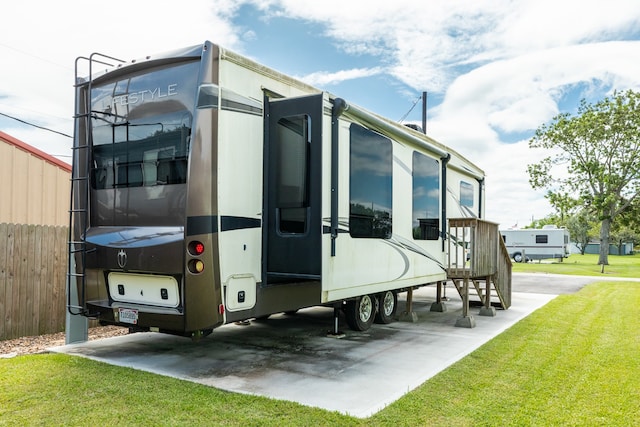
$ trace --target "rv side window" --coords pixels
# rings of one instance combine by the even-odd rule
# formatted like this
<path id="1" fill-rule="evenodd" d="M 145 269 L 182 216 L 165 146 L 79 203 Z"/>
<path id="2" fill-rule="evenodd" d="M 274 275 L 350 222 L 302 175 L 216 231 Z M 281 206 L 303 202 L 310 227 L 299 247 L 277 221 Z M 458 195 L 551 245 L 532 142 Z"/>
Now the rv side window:
<path id="1" fill-rule="evenodd" d="M 413 152 L 413 159 L 413 238 L 417 240 L 438 240 L 439 236 L 439 165 L 439 161 L 417 152 Z"/>
<path id="2" fill-rule="evenodd" d="M 390 238 L 392 233 L 392 142 L 387 138 L 356 124 L 351 124 L 350 129 L 350 203 L 349 226 L 351 236 L 361 238 Z"/>
<path id="3" fill-rule="evenodd" d="M 462 181 L 460 183 L 460 205 L 468 207 L 474 207 L 474 189 L 472 184 Z"/>
<path id="4" fill-rule="evenodd" d="M 275 143 L 274 155 L 276 175 L 276 203 L 278 210 L 278 225 L 280 233 L 292 233 L 301 234 L 306 232 L 307 227 L 309 200 L 309 189 L 308 185 L 309 177 L 309 117 L 305 115 L 286 117 L 279 120 L 277 128 L 277 139 Z"/>
<path id="5" fill-rule="evenodd" d="M 548 243 L 548 235 L 536 235 L 536 243 L 539 244 L 544 244 Z"/>

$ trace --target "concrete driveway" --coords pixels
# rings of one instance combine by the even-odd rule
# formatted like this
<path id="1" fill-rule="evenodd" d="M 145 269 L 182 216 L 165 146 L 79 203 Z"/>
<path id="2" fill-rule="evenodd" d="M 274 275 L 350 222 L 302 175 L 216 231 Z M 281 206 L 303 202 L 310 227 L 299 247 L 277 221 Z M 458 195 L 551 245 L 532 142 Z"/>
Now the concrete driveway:
<path id="1" fill-rule="evenodd" d="M 393 402 L 553 299 L 558 294 L 572 292 L 597 279 L 513 274 L 512 308 L 498 311 L 496 317 L 480 317 L 477 308 L 470 309 L 477 326 L 471 330 L 454 326 L 462 311 L 462 302 L 452 285 L 447 285 L 447 312 L 430 312 L 430 305 L 435 299 L 435 287 L 424 287 L 414 292 L 414 310 L 419 317 L 416 323 L 396 322 L 386 325 L 374 325 L 366 332 L 350 331 L 342 319 L 341 328 L 347 336 L 340 339 L 326 337 L 332 325 L 333 309 L 319 307 L 301 310 L 295 315 L 275 315 L 264 321 L 253 321 L 247 326 L 227 325 L 217 329 L 209 336 L 196 343 L 184 338 L 154 333 L 140 333 L 54 348 L 50 351 L 86 357 L 115 365 L 124 366 L 196 382 L 229 391 L 292 401 L 358 417 L 368 417 Z M 404 294 L 399 297 L 399 311 L 405 310 Z"/>

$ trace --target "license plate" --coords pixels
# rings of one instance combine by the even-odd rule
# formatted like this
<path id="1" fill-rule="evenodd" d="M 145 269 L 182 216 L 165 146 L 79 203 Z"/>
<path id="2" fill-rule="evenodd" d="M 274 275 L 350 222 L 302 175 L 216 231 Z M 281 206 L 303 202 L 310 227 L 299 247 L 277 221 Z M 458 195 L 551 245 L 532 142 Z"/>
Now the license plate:
<path id="1" fill-rule="evenodd" d="M 132 309 L 123 308 L 119 308 L 119 321 L 122 323 L 137 324 L 138 320 L 138 310 Z"/>

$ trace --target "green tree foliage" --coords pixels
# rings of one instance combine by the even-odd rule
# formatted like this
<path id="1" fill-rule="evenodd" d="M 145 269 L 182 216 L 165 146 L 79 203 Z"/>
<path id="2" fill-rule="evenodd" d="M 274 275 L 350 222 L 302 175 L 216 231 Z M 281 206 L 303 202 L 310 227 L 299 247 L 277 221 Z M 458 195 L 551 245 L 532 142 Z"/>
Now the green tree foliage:
<path id="1" fill-rule="evenodd" d="M 640 195 L 630 204 L 629 208 L 624 211 L 620 216 L 618 225 L 621 227 L 627 227 L 631 229 L 635 235 L 640 236 Z M 637 243 L 640 244 L 640 240 L 633 243 Z"/>
<path id="2" fill-rule="evenodd" d="M 557 211 L 557 219 L 556 224 L 564 226 L 567 219 L 576 209 L 579 205 L 579 201 L 570 195 L 559 191 L 555 192 L 548 192 L 546 197 L 552 207 Z"/>
<path id="3" fill-rule="evenodd" d="M 629 243 L 637 244 L 639 237 L 640 237 L 636 231 L 628 226 L 624 225 L 620 225 L 616 222 L 612 228 L 611 235 L 611 242 L 617 246 L 618 250 L 618 255 L 623 255 L 622 249 L 624 244 Z"/>
<path id="4" fill-rule="evenodd" d="M 561 215 L 551 214 L 541 219 L 533 219 L 529 225 L 522 227 L 525 229 L 541 229 L 545 226 L 550 225 L 554 225 L 560 227 L 564 226 L 566 221 L 562 220 L 560 216 Z"/>
<path id="5" fill-rule="evenodd" d="M 538 163 L 528 165 L 530 183 L 534 189 L 548 189 L 548 200 L 562 200 L 565 195 L 572 195 L 586 209 L 596 215 L 600 224 L 600 253 L 598 264 L 607 265 L 611 226 L 615 219 L 629 209 L 639 199 L 640 185 L 640 94 L 630 91 L 616 93 L 594 104 L 581 100 L 576 116 L 565 113 L 556 116 L 551 123 L 540 126 L 529 143 L 530 148 L 543 148 L 550 154 Z"/>
<path id="6" fill-rule="evenodd" d="M 583 256 L 591 239 L 597 236 L 597 232 L 594 233 L 594 226 L 596 222 L 596 218 L 586 210 L 582 210 L 568 217 L 566 222 L 566 226 L 570 234 L 572 240 Z"/>

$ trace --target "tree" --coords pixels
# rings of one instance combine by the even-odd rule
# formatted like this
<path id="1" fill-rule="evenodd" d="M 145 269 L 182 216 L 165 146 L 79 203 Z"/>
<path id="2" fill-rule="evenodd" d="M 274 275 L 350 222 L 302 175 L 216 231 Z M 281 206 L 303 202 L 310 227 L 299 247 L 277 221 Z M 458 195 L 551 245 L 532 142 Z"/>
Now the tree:
<path id="1" fill-rule="evenodd" d="M 636 236 L 640 236 L 640 197 L 638 197 L 620 216 L 620 220 L 618 225 L 621 227 L 627 227 L 633 231 Z"/>
<path id="2" fill-rule="evenodd" d="M 532 221 L 529 225 L 522 227 L 525 229 L 540 229 L 547 225 L 563 226 L 564 222 L 560 220 L 560 217 L 556 215 L 551 214 L 541 219 L 532 219 Z"/>
<path id="3" fill-rule="evenodd" d="M 580 202 L 570 195 L 561 191 L 555 192 L 548 192 L 545 197 L 549 202 L 551 206 L 555 209 L 557 213 L 558 223 L 564 225 L 565 222 L 568 216 L 579 206 Z"/>
<path id="4" fill-rule="evenodd" d="M 627 226 L 621 226 L 616 223 L 614 227 L 612 227 L 611 239 L 617 247 L 618 255 L 622 255 L 623 245 L 630 242 L 635 244 L 638 240 L 638 236 L 635 231 Z"/>
<path id="5" fill-rule="evenodd" d="M 583 210 L 571 216 L 567 219 L 566 226 L 570 234 L 572 240 L 583 256 L 587 247 L 593 236 L 594 237 L 598 234 L 593 234 L 592 230 L 596 219 L 585 210 Z"/>
<path id="6" fill-rule="evenodd" d="M 528 165 L 530 183 L 534 189 L 543 188 L 548 189 L 548 197 L 563 200 L 564 195 L 569 194 L 580 201 L 581 205 L 597 216 L 600 226 L 600 251 L 598 264 L 608 265 L 609 238 L 612 222 L 639 198 L 640 186 L 640 94 L 630 91 L 616 93 L 594 104 L 588 104 L 583 98 L 575 116 L 563 112 L 554 118 L 550 124 L 544 124 L 538 128 L 529 143 L 530 148 L 541 148 L 549 150 L 550 154 L 538 163 Z"/>
<path id="7" fill-rule="evenodd" d="M 634 246 L 640 244 L 640 198 L 637 198 L 635 202 L 622 214 L 620 216 L 612 226 L 612 239 L 617 243 L 619 254 L 622 247 L 622 244 L 631 242 Z"/>

